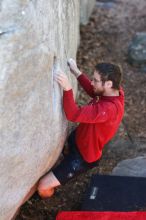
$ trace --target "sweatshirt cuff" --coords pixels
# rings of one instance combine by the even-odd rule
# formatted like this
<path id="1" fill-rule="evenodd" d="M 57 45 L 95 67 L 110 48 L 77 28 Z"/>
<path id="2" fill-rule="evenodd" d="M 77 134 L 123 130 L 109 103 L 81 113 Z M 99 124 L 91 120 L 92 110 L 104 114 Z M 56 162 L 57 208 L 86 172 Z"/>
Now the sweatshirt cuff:
<path id="1" fill-rule="evenodd" d="M 77 80 L 80 80 L 83 76 L 84 75 L 82 71 L 81 76 L 80 74 L 77 78 Z"/>
<path id="2" fill-rule="evenodd" d="M 64 89 L 63 93 L 64 97 L 68 98 L 69 97 L 73 96 L 73 90 L 72 89 L 65 91 Z"/>

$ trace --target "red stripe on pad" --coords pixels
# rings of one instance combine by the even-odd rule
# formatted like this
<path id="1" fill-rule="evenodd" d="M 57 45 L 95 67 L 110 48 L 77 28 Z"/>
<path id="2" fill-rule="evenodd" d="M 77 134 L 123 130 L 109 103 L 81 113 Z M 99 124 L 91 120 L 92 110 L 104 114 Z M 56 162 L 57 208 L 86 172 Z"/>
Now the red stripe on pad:
<path id="1" fill-rule="evenodd" d="M 109 211 L 104 212 L 100 212 L 80 211 L 69 211 L 63 212 L 63 211 L 57 214 L 56 220 L 146 220 L 146 212 L 141 211 L 127 212 L 107 212 Z"/>

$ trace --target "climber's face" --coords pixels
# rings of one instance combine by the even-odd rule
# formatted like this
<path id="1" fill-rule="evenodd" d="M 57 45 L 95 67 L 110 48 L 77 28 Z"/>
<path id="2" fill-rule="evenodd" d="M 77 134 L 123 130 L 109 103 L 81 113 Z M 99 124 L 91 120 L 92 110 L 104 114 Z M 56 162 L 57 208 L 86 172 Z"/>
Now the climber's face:
<path id="1" fill-rule="evenodd" d="M 101 79 L 101 77 L 99 73 L 95 70 L 94 73 L 91 83 L 91 84 L 93 87 L 94 92 L 95 94 L 100 96 L 104 94 L 105 90 L 105 84 Z"/>

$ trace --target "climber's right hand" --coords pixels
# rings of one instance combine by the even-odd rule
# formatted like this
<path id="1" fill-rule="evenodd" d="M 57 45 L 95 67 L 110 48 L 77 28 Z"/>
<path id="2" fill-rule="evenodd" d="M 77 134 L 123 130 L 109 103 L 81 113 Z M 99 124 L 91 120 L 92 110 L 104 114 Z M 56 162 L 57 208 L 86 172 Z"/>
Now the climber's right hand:
<path id="1" fill-rule="evenodd" d="M 69 67 L 71 72 L 76 78 L 80 76 L 78 75 L 81 75 L 81 73 L 77 66 L 77 65 L 74 59 L 70 58 L 67 62 L 67 63 Z"/>
<path id="2" fill-rule="evenodd" d="M 72 87 L 67 76 L 61 72 L 58 71 L 56 74 L 55 79 L 60 85 L 62 87 L 64 91 L 67 91 L 72 89 Z"/>

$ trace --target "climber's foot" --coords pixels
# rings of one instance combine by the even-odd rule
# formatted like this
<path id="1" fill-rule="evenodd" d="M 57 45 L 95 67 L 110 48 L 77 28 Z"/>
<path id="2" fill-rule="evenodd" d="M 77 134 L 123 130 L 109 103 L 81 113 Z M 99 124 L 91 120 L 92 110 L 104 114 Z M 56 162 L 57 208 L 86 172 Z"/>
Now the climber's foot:
<path id="1" fill-rule="evenodd" d="M 54 188 L 49 188 L 51 189 L 47 189 L 38 191 L 39 196 L 43 199 L 47 199 L 53 196 L 54 194 L 54 190 L 55 192 Z"/>

